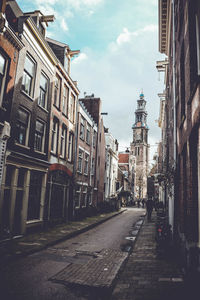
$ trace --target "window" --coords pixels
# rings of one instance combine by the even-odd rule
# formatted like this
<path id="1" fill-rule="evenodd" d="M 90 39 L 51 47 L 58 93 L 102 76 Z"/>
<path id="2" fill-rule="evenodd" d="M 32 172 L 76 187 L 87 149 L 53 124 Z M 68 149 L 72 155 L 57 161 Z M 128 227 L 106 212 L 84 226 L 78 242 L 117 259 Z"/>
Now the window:
<path id="1" fill-rule="evenodd" d="M 95 148 L 96 147 L 97 133 L 98 132 L 94 131 L 93 138 L 93 147 Z"/>
<path id="2" fill-rule="evenodd" d="M 56 76 L 54 88 L 54 105 L 58 108 L 60 108 L 60 91 L 61 81 L 59 77 L 57 76 Z"/>
<path id="3" fill-rule="evenodd" d="M 68 108 L 69 110 L 68 105 L 69 105 L 68 100 L 69 90 L 67 86 L 65 84 L 63 91 L 63 98 L 62 109 L 63 115 L 64 113 L 67 117 L 68 115 Z"/>
<path id="4" fill-rule="evenodd" d="M 69 135 L 68 151 L 68 159 L 71 163 L 72 162 L 73 154 L 73 134 L 71 131 Z"/>
<path id="5" fill-rule="evenodd" d="M 0 107 L 3 99 L 3 95 L 5 83 L 6 75 L 6 66 L 7 68 L 6 60 L 2 55 L 0 52 Z"/>
<path id="6" fill-rule="evenodd" d="M 79 150 L 78 159 L 78 172 L 82 173 L 83 161 L 83 152 L 80 148 Z"/>
<path id="7" fill-rule="evenodd" d="M 88 187 L 84 186 L 82 188 L 82 206 L 86 206 L 87 202 L 87 188 Z"/>
<path id="8" fill-rule="evenodd" d="M 48 89 L 48 79 L 42 74 L 41 73 L 40 84 L 40 93 L 38 103 L 40 106 L 46 109 L 47 109 L 47 105 Z"/>
<path id="9" fill-rule="evenodd" d="M 44 152 L 44 147 L 45 127 L 44 123 L 37 120 L 36 120 L 35 137 L 34 146 L 35 150 L 42 152 Z"/>
<path id="10" fill-rule="evenodd" d="M 60 152 L 61 157 L 66 158 L 66 153 L 67 137 L 67 129 L 64 125 L 62 126 L 61 137 Z"/>
<path id="11" fill-rule="evenodd" d="M 42 173 L 36 171 L 32 171 L 31 173 L 30 180 L 29 194 L 28 209 L 28 214 L 27 219 L 29 220 L 40 219 L 40 201 L 41 197 L 42 179 Z"/>
<path id="12" fill-rule="evenodd" d="M 85 156 L 84 167 L 84 174 L 86 174 L 87 176 L 88 172 L 89 158 L 89 155 L 86 153 L 85 152 Z"/>
<path id="13" fill-rule="evenodd" d="M 81 187 L 79 186 L 78 186 L 75 192 L 75 207 L 78 207 L 76 208 L 80 207 L 80 191 Z"/>
<path id="14" fill-rule="evenodd" d="M 16 139 L 17 143 L 21 144 L 22 145 L 26 145 L 28 144 L 28 140 L 29 122 L 29 113 L 25 110 L 21 108 L 19 108 L 17 112 L 16 129 Z"/>
<path id="15" fill-rule="evenodd" d="M 135 149 L 135 156 L 139 155 L 140 153 L 140 149 L 141 148 L 137 147 Z"/>
<path id="16" fill-rule="evenodd" d="M 59 121 L 55 118 L 54 117 L 53 122 L 52 134 L 51 143 L 51 151 L 55 154 L 57 154 L 58 140 L 59 125 Z"/>
<path id="17" fill-rule="evenodd" d="M 87 124 L 86 136 L 86 140 L 87 144 L 90 144 L 90 126 L 91 125 Z"/>
<path id="18" fill-rule="evenodd" d="M 85 121 L 81 116 L 80 130 L 80 138 L 84 140 L 85 136 Z"/>
<path id="19" fill-rule="evenodd" d="M 28 56 L 26 56 L 25 61 L 23 76 L 22 83 L 22 90 L 28 94 L 29 96 L 33 97 L 33 91 L 34 79 L 36 67 L 36 63 Z"/>
<path id="20" fill-rule="evenodd" d="M 70 97 L 69 112 L 69 119 L 72 123 L 74 122 L 75 108 L 75 96 L 71 93 Z"/>
<path id="21" fill-rule="evenodd" d="M 93 157 L 92 159 L 91 171 L 91 175 L 95 175 L 94 174 L 95 160 Z"/>

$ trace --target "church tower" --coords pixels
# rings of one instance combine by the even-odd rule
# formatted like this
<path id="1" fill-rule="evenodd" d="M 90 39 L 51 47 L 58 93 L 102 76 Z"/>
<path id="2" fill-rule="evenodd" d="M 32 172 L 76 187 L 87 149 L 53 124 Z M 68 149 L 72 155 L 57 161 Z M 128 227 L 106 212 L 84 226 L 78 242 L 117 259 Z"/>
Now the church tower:
<path id="1" fill-rule="evenodd" d="M 132 127 L 133 131 L 133 140 L 130 146 L 132 155 L 135 155 L 136 159 L 136 175 L 135 198 L 138 199 L 146 198 L 147 196 L 147 183 L 148 161 L 148 154 L 149 150 L 148 139 L 148 131 L 149 129 L 147 125 L 147 121 L 146 100 L 144 99 L 144 95 L 142 91 L 141 93 L 138 100 L 137 101 L 137 108 L 135 112 L 135 122 Z"/>

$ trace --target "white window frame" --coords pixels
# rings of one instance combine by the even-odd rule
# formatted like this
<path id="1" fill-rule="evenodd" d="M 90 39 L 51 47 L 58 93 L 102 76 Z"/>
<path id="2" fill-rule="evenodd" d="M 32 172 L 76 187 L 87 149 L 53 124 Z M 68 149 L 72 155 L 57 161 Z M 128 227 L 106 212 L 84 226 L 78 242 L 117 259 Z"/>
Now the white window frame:
<path id="1" fill-rule="evenodd" d="M 92 156 L 91 169 L 91 174 L 93 177 L 94 173 L 95 159 L 94 157 L 93 157 Z"/>
<path id="2" fill-rule="evenodd" d="M 76 193 L 75 198 L 75 208 L 79 208 L 80 206 L 80 202 L 81 190 L 81 186 L 78 186 L 75 191 L 75 195 Z M 78 195 L 78 204 L 77 206 L 76 199 L 76 195 Z"/>
<path id="3" fill-rule="evenodd" d="M 75 107 L 75 97 L 73 93 L 71 91 L 70 95 L 69 108 L 69 120 L 73 123 L 74 123 Z"/>
<path id="4" fill-rule="evenodd" d="M 4 64 L 3 69 L 1 74 L 0 72 L 0 108 L 2 105 L 3 99 L 5 86 L 7 71 L 8 62 L 5 56 L 0 52 L 0 57 L 2 57 L 4 61 Z"/>
<path id="5" fill-rule="evenodd" d="M 69 103 L 68 104 L 69 100 L 68 102 L 69 98 L 69 89 L 65 83 L 63 88 L 62 103 L 62 113 L 66 116 L 68 117 Z"/>
<path id="6" fill-rule="evenodd" d="M 62 125 L 61 134 L 60 150 L 60 156 L 65 159 L 66 159 L 66 154 L 67 150 L 66 152 L 67 146 L 67 127 L 64 125 Z"/>
<path id="7" fill-rule="evenodd" d="M 27 54 L 25 58 L 24 68 L 22 80 L 22 91 L 28 95 L 29 97 L 33 98 L 34 94 L 34 88 L 36 72 L 36 63 L 34 59 L 28 54 Z M 26 63 L 27 61 L 31 62 L 33 65 L 33 73 L 31 74 L 30 70 L 26 69 Z M 26 88 L 27 79 L 31 80 L 30 81 L 29 88 L 27 91 Z"/>
<path id="8" fill-rule="evenodd" d="M 89 167 L 89 154 L 85 152 L 84 157 L 84 175 L 88 175 Z"/>
<path id="9" fill-rule="evenodd" d="M 85 138 L 85 120 L 81 115 L 80 129 L 80 137 L 83 141 Z"/>
<path id="10" fill-rule="evenodd" d="M 40 78 L 40 92 L 38 101 L 38 105 L 43 108 L 47 110 L 48 97 L 49 85 L 49 79 L 42 71 Z M 43 87 L 42 84 L 42 79 L 43 77 L 46 81 L 46 87 Z M 41 97 L 42 93 L 44 96 L 44 103 L 42 103 Z"/>
<path id="11" fill-rule="evenodd" d="M 82 173 L 83 169 L 83 159 L 84 151 L 79 148 L 78 157 L 78 162 L 77 171 L 80 173 Z"/>
<path id="12" fill-rule="evenodd" d="M 54 97 L 53 102 L 54 106 L 56 106 L 59 110 L 60 108 L 60 97 L 61 83 L 61 79 L 57 74 L 55 79 L 54 86 Z"/>
<path id="13" fill-rule="evenodd" d="M 24 143 L 20 143 L 20 141 L 18 140 L 16 140 L 16 144 L 23 146 L 28 146 L 29 135 L 30 125 L 30 112 L 23 107 L 19 107 L 18 110 L 19 112 L 20 110 L 26 113 L 28 117 L 27 123 L 26 124 L 21 121 L 17 116 L 16 120 L 16 127 L 18 127 L 17 124 L 21 123 L 21 124 L 25 126 L 23 127 L 27 129 L 25 129 L 25 134 Z"/>
<path id="14" fill-rule="evenodd" d="M 57 154 L 58 148 L 58 142 L 59 126 L 59 122 L 57 118 L 54 118 L 53 121 L 52 127 L 51 146 L 51 152 L 55 154 Z"/>
<path id="15" fill-rule="evenodd" d="M 36 125 L 37 123 L 37 122 L 42 124 L 43 126 L 43 135 L 41 135 L 42 139 L 41 137 L 42 140 L 41 145 L 41 149 L 37 149 L 35 145 L 36 139 L 36 132 L 40 132 L 36 130 L 36 126 L 35 129 L 35 134 L 34 143 L 34 147 L 35 151 L 44 152 L 45 136 L 45 132 L 46 128 L 45 123 L 38 119 L 36 121 Z"/>
<path id="16" fill-rule="evenodd" d="M 87 122 L 86 127 L 86 142 L 89 146 L 90 142 L 91 130 L 91 127 Z"/>
<path id="17" fill-rule="evenodd" d="M 73 156 L 73 142 L 74 134 L 71 132 L 69 132 L 68 148 L 68 161 L 71 162 L 72 162 Z"/>
<path id="18" fill-rule="evenodd" d="M 85 207 L 86 207 L 87 201 L 87 186 L 82 186 L 82 194 L 81 192 L 82 200 L 82 206 Z"/>

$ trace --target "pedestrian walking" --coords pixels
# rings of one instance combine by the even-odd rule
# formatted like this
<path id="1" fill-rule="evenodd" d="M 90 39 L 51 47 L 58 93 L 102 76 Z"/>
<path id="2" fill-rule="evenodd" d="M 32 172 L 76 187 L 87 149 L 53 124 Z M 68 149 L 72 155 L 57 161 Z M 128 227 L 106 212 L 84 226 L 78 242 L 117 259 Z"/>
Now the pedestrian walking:
<path id="1" fill-rule="evenodd" d="M 154 205 L 154 201 L 150 198 L 149 198 L 146 203 L 147 215 L 148 222 L 152 221 L 151 220 L 151 217 Z"/>

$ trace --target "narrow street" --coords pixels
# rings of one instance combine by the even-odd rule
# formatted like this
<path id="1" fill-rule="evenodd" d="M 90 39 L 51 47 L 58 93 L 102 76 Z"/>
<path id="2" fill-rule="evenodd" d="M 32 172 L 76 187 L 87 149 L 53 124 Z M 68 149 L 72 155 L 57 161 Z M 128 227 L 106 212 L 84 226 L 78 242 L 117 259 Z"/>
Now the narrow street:
<path id="1" fill-rule="evenodd" d="M 117 216 L 91 230 L 49 248 L 43 251 L 34 254 L 15 262 L 10 263 L 1 270 L 1 294 L 4 300 L 42 299 L 90 299 L 90 289 L 84 288 L 91 285 L 86 283 L 91 281 L 91 276 L 95 274 L 95 268 L 100 268 L 103 266 L 104 273 L 109 272 L 109 277 L 101 277 L 108 282 L 117 274 L 119 268 L 127 257 L 130 250 L 131 240 L 131 234 L 137 221 L 144 215 L 144 209 L 129 208 L 124 213 Z M 78 285 L 76 270 L 80 273 L 80 270 L 84 272 L 84 277 L 88 279 L 82 284 Z"/>

